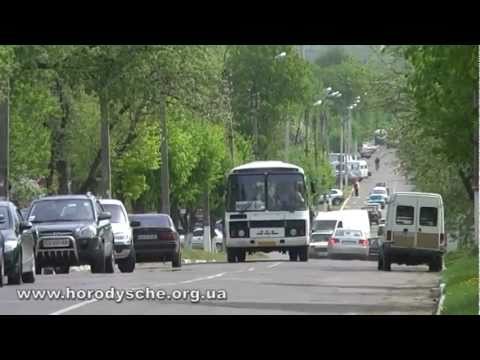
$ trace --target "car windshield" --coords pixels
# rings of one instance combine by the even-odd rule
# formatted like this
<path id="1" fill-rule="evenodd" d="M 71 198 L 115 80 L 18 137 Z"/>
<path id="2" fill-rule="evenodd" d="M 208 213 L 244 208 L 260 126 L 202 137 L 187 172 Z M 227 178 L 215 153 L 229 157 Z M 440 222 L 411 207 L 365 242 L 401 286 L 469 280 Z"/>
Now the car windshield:
<path id="1" fill-rule="evenodd" d="M 36 202 L 33 206 L 30 213 L 29 220 L 34 223 L 47 222 L 76 221 L 94 221 L 94 214 L 92 204 L 90 200 L 74 199 L 60 199 L 58 200 L 45 200 Z"/>
<path id="2" fill-rule="evenodd" d="M 110 212 L 112 216 L 110 221 L 112 222 L 110 223 L 115 223 L 122 224 L 127 223 L 127 220 L 121 206 L 120 205 L 112 204 L 102 204 L 102 205 L 106 212 Z"/>
<path id="3" fill-rule="evenodd" d="M 385 194 L 386 192 L 385 190 L 381 189 L 377 189 L 372 192 L 375 194 Z"/>
<path id="4" fill-rule="evenodd" d="M 335 236 L 338 237 L 362 237 L 362 232 L 358 230 L 339 229 L 335 232 Z"/>
<path id="5" fill-rule="evenodd" d="M 382 200 L 383 202 L 383 197 L 379 195 L 373 195 L 371 196 L 370 196 L 369 200 L 374 201 L 378 201 Z"/>
<path id="6" fill-rule="evenodd" d="M 333 232 L 335 228 L 337 221 L 335 220 L 318 220 L 314 222 L 314 231 L 329 231 Z"/>
<path id="7" fill-rule="evenodd" d="M 0 229 L 8 229 L 10 225 L 9 226 L 9 221 L 8 208 L 5 206 L 1 206 L 0 209 L 0 219 L 3 219 L 1 220 L 0 221 Z"/>
<path id="8" fill-rule="evenodd" d="M 328 239 L 330 236 L 330 234 L 317 234 L 315 233 L 311 235 L 311 242 L 315 242 L 328 241 Z"/>
<path id="9" fill-rule="evenodd" d="M 151 227 L 170 228 L 170 222 L 168 216 L 164 215 L 133 215 L 130 217 L 132 222 L 133 221 L 138 221 L 141 223 L 140 227 Z"/>

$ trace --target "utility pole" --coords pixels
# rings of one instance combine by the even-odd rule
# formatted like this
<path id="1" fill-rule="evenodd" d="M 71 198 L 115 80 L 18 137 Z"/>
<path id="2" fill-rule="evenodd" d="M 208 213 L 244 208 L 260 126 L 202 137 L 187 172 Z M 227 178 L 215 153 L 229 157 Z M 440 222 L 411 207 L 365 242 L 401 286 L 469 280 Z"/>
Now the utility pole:
<path id="1" fill-rule="evenodd" d="M 474 183 L 473 187 L 474 195 L 474 210 L 475 236 L 474 241 L 478 246 L 479 240 L 479 188 L 479 173 L 480 169 L 479 166 L 480 148 L 479 144 L 480 136 L 480 132 L 479 121 L 475 121 L 474 136 Z M 473 101 L 474 106 L 474 110 L 480 121 L 479 104 L 480 82 L 478 87 L 474 93 L 474 97 Z M 480 63 L 476 65 L 479 65 L 479 78 L 480 76 Z M 480 46 L 478 50 L 480 57 Z"/>
<path id="2" fill-rule="evenodd" d="M 287 117 L 285 131 L 285 161 L 288 162 L 289 160 L 289 149 L 290 125 L 290 120 L 288 116 L 287 114 Z"/>
<path id="3" fill-rule="evenodd" d="M 2 92 L 0 87 L 0 198 L 9 199 L 9 85 L 7 81 L 7 85 L 3 87 L 5 90 L 3 98 L 1 96 Z"/>
<path id="4" fill-rule="evenodd" d="M 340 146 L 340 190 L 342 190 L 343 192 L 344 184 L 344 119 L 341 119 L 341 123 Z"/>
<path id="5" fill-rule="evenodd" d="M 168 134 L 166 114 L 166 99 L 162 94 L 160 98 L 159 109 L 159 116 L 161 132 L 161 213 L 170 215 L 170 206 L 169 183 L 169 167 L 168 144 Z"/>

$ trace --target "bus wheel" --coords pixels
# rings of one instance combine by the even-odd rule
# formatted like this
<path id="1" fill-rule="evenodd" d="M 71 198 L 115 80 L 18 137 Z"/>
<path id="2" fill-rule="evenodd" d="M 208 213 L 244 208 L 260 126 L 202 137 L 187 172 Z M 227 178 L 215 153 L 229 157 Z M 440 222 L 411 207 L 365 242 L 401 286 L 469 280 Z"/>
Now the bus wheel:
<path id="1" fill-rule="evenodd" d="M 227 260 L 229 263 L 233 263 L 236 262 L 236 253 L 235 249 L 229 248 L 226 249 L 227 256 Z"/>
<path id="2" fill-rule="evenodd" d="M 238 249 L 236 256 L 237 256 L 237 261 L 240 262 L 245 262 L 246 258 L 246 251 L 242 249 Z"/>
<path id="3" fill-rule="evenodd" d="M 299 260 L 302 262 L 307 262 L 308 260 L 308 247 L 302 247 L 299 251 Z"/>
<path id="4" fill-rule="evenodd" d="M 298 254 L 296 250 L 292 249 L 293 250 L 289 250 L 289 257 L 290 261 L 297 261 Z"/>

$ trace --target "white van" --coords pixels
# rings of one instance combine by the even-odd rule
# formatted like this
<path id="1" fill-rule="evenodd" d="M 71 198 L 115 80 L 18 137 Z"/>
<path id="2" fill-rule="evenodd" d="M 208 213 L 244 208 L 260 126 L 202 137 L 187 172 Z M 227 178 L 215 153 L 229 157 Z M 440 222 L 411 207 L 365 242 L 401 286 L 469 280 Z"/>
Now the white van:
<path id="1" fill-rule="evenodd" d="M 444 226 L 444 214 L 443 201 L 441 195 L 433 193 L 405 192 L 398 192 L 391 195 L 387 212 L 384 236 L 381 242 L 379 250 L 378 270 L 390 271 L 392 263 L 412 265 L 428 264 L 430 271 L 442 271 L 442 257 L 446 247 L 446 238 Z"/>
<path id="2" fill-rule="evenodd" d="M 371 239 L 370 230 L 370 223 L 368 214 L 368 210 L 352 209 L 347 209 L 340 212 L 344 213 L 341 215 L 343 226 L 343 228 L 354 230 L 360 230 L 366 235 L 367 239 Z"/>

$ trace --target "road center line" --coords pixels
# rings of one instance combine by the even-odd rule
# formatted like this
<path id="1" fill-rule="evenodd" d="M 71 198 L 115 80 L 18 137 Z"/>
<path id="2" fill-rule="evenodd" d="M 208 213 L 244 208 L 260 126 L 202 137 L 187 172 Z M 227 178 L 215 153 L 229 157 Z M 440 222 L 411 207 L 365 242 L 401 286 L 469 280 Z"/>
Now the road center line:
<path id="1" fill-rule="evenodd" d="M 267 266 L 267 268 L 273 268 L 281 264 L 282 263 L 279 262 L 275 263 L 271 265 Z"/>
<path id="2" fill-rule="evenodd" d="M 248 269 L 249 272 L 254 271 L 254 267 L 252 267 Z"/>

